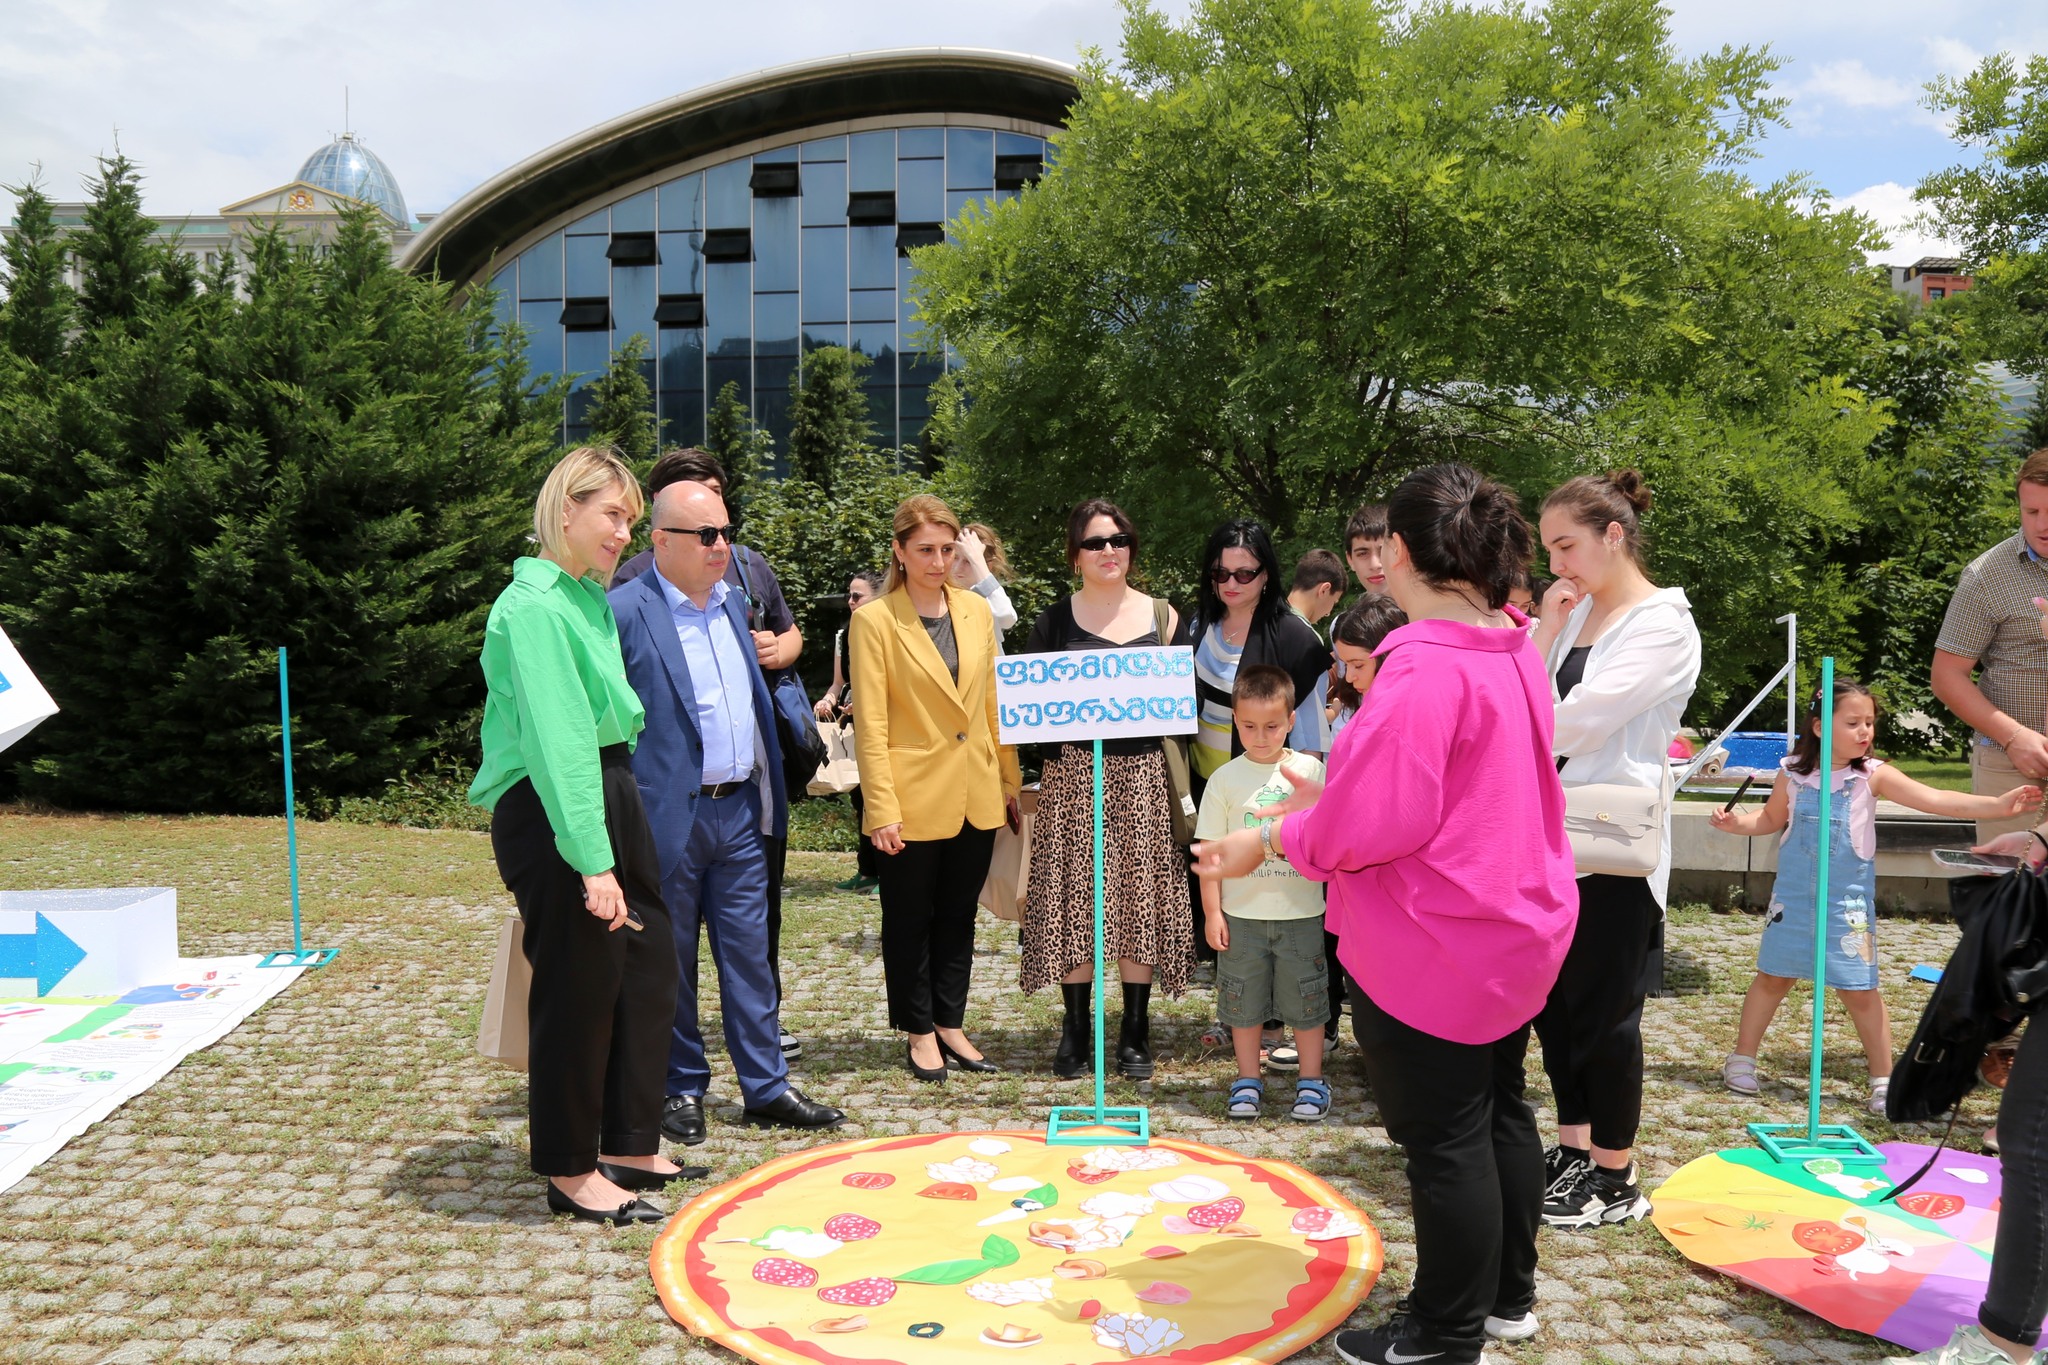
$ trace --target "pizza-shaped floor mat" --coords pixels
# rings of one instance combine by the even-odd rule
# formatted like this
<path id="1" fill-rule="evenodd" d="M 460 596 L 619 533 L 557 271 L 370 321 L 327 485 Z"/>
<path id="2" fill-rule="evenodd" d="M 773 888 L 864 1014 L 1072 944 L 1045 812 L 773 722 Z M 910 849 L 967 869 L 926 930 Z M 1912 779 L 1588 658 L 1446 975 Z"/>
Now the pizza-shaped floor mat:
<path id="1" fill-rule="evenodd" d="M 1384 1264 L 1382 1242 L 1364 1214 L 1325 1183 L 1297 1167 L 1198 1144 L 1159 1139 L 1144 1147 L 1049 1147 L 1040 1132 L 930 1134 L 835 1144 L 781 1157 L 693 1200 L 670 1219 L 650 1256 L 653 1278 L 668 1312 L 686 1328 L 765 1365 L 833 1365 L 837 1362 L 956 1362 L 977 1358 L 1111 1363 L 1140 1358 L 1198 1365 L 1280 1361 L 1340 1326 L 1369 1291 Z"/>
<path id="2" fill-rule="evenodd" d="M 1686 1257 L 1786 1300 L 1838 1326 L 1920 1351 L 1945 1343 L 1956 1325 L 1974 1322 L 1986 1288 L 2000 1210 L 2001 1166 L 1995 1158 L 1943 1150 L 1932 1171 L 1896 1200 L 1885 1200 L 1895 1184 L 1920 1170 L 1935 1149 L 1921 1144 L 1890 1143 L 1879 1147 L 1886 1164 L 1853 1164 L 1830 1159 L 1781 1163 L 1755 1147 L 1724 1151 L 1688 1163 L 1654 1192 L 1653 1222 Z"/>

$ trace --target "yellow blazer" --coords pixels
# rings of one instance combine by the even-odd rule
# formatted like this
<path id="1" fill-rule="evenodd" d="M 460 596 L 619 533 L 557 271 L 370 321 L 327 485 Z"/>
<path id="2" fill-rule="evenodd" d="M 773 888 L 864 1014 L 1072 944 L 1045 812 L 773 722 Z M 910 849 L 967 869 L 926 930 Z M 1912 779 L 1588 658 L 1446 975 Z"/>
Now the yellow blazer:
<path id="1" fill-rule="evenodd" d="M 995 636 L 990 608 L 979 595 L 947 585 L 946 591 L 960 661 L 957 686 L 902 586 L 852 613 L 848 639 L 856 699 L 856 753 L 864 803 L 864 833 L 900 823 L 905 841 L 950 839 L 968 822 L 978 829 L 992 829 L 1005 822 L 1004 798 L 1020 793 L 1021 779 L 1015 748 L 1000 745 L 994 672 Z"/>

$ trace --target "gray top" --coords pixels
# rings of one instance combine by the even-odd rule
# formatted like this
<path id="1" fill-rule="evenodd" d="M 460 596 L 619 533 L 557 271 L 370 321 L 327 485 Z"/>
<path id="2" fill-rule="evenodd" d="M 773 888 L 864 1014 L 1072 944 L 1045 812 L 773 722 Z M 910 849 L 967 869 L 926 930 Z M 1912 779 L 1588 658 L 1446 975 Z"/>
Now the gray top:
<path id="1" fill-rule="evenodd" d="M 952 619 L 949 612 L 936 617 L 919 617 L 939 654 L 949 670 L 956 685 L 959 680 L 959 654 Z"/>

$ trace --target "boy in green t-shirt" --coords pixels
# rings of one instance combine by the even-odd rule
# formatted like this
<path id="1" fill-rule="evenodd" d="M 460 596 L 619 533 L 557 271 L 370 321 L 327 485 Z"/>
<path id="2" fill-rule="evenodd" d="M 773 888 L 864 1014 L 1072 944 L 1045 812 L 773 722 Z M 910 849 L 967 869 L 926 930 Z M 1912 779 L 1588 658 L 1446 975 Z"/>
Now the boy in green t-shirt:
<path id="1" fill-rule="evenodd" d="M 1241 1076 L 1230 1087 L 1227 1111 L 1232 1118 L 1257 1118 L 1263 1103 L 1260 1051 L 1263 1022 L 1276 1016 L 1294 1029 L 1301 1062 L 1291 1117 L 1308 1123 L 1322 1120 L 1330 1110 L 1331 1090 L 1322 1078 L 1323 1036 L 1330 1014 L 1323 932 L 1323 888 L 1298 874 L 1284 859 L 1274 858 L 1247 877 L 1220 883 L 1204 879 L 1201 887 L 1208 942 L 1219 952 L 1217 972 L 1218 1018 L 1229 1028 Z M 1196 838 L 1206 840 L 1261 823 L 1260 809 L 1285 799 L 1295 790 L 1278 771 L 1282 765 L 1300 776 L 1322 778 L 1321 761 L 1285 748 L 1294 720 L 1294 687 L 1288 672 L 1272 665 L 1256 665 L 1239 670 L 1232 690 L 1233 720 L 1243 752 L 1210 777 L 1197 818 Z"/>

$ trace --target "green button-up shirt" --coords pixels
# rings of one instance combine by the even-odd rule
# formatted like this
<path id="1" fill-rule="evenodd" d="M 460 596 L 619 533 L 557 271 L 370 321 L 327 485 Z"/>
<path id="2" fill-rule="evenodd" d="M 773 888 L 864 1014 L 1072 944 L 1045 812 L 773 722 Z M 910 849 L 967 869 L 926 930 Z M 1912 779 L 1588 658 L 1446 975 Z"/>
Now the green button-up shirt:
<path id="1" fill-rule="evenodd" d="M 471 803 L 492 810 L 502 795 L 522 778 L 530 778 L 548 817 L 561 856 L 579 873 L 595 876 L 615 865 L 606 823 L 599 759 L 600 747 L 635 741 L 644 724 L 644 708 L 627 681 L 616 622 L 599 581 L 574 578 L 552 561 L 535 557 L 516 560 L 512 579 L 490 611 L 480 662 L 488 688 L 481 729 L 482 761 L 469 793 Z"/>

